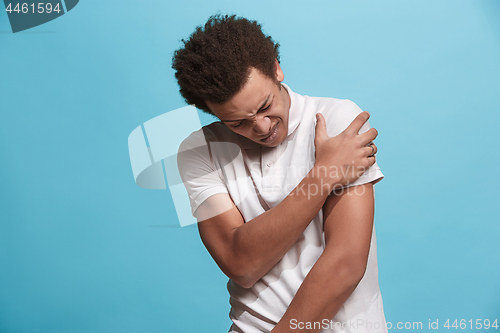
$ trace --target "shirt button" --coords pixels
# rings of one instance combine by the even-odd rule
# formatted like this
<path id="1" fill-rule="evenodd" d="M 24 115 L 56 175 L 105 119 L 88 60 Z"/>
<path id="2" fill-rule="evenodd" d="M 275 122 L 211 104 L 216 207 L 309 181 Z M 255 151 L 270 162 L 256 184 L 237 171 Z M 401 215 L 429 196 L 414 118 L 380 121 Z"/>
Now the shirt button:
<path id="1" fill-rule="evenodd" d="M 273 162 L 268 162 L 267 165 L 267 167 L 271 167 L 273 164 Z"/>

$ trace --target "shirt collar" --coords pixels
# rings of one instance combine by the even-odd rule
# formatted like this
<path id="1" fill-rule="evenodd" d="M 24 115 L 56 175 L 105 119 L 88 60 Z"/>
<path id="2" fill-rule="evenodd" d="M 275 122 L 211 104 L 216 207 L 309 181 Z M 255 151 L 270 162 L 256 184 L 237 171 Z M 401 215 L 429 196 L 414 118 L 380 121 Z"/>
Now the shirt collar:
<path id="1" fill-rule="evenodd" d="M 300 95 L 297 94 L 292 91 L 286 84 L 282 83 L 282 85 L 286 90 L 287 91 L 289 96 L 290 96 L 290 104 L 288 118 L 288 131 L 287 136 L 291 135 L 295 130 L 301 122 L 302 114 L 300 111 L 299 105 L 299 99 Z"/>

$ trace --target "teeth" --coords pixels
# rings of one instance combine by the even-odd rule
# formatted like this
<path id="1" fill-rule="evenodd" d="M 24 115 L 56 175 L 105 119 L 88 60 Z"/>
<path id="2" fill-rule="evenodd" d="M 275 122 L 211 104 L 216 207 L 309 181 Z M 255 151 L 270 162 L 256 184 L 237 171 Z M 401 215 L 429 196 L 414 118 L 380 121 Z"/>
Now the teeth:
<path id="1" fill-rule="evenodd" d="M 277 131 L 277 127 L 275 124 L 275 127 L 273 131 L 272 131 L 270 135 L 263 139 L 261 140 L 266 141 L 275 133 L 276 129 Z"/>

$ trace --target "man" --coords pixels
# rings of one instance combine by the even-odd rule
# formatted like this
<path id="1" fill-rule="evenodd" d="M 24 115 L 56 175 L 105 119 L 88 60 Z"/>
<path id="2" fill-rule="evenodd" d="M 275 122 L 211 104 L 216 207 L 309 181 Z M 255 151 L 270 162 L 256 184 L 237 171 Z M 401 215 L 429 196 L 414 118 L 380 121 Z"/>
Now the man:
<path id="1" fill-rule="evenodd" d="M 204 26 L 198 28 L 174 55 L 173 63 L 182 96 L 189 103 L 221 119 L 188 137 L 179 150 L 178 163 L 181 176 L 189 195 L 194 216 L 198 219 L 199 232 L 203 242 L 217 264 L 229 278 L 231 332 L 387 332 L 378 282 L 375 235 L 373 229 L 374 200 L 373 184 L 384 177 L 375 161 L 376 146 L 372 143 L 378 131 L 369 128 L 367 112 L 363 112 L 351 101 L 332 98 L 318 98 L 299 95 L 282 83 L 284 75 L 279 63 L 278 45 L 264 35 L 256 22 L 233 16 L 212 16 Z"/>

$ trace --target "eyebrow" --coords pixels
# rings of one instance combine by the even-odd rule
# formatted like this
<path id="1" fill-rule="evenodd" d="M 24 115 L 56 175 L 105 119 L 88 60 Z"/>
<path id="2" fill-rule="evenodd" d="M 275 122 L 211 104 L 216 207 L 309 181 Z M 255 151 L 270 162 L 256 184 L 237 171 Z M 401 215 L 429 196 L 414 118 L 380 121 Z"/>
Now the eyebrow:
<path id="1" fill-rule="evenodd" d="M 261 111 L 265 106 L 269 100 L 271 96 L 272 95 L 268 95 L 266 99 L 261 105 L 257 112 Z M 222 122 L 235 122 L 244 120 L 246 119 L 229 120 L 223 120 L 221 119 Z"/>

